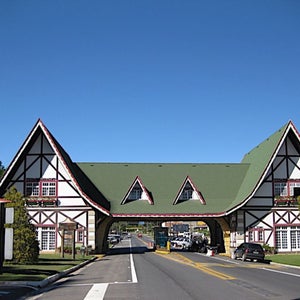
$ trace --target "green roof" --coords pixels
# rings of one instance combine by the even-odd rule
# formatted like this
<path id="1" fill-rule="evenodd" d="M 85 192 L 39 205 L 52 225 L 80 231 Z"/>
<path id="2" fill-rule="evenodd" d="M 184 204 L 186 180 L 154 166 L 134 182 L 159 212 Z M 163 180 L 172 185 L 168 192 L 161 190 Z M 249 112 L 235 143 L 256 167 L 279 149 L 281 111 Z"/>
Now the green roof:
<path id="1" fill-rule="evenodd" d="M 74 163 L 67 153 L 39 120 L 8 168 L 0 182 L 0 194 L 4 194 L 6 187 L 32 145 L 41 133 L 45 134 L 53 143 L 54 147 L 63 160 L 65 165 L 70 171 L 88 202 L 106 214 L 110 213 L 115 216 L 138 215 L 177 215 L 214 216 L 227 214 L 245 204 L 250 198 L 260 184 L 277 152 L 280 144 L 285 137 L 289 137 L 298 154 L 300 151 L 299 134 L 291 121 L 286 124 L 272 135 L 244 156 L 243 160 L 239 163 L 157 163 Z M 187 177 L 203 198 L 204 202 L 199 200 L 175 201 Z M 151 201 L 144 200 L 128 201 L 122 202 L 137 178 L 151 197 Z"/>
<path id="2" fill-rule="evenodd" d="M 236 197 L 236 195 L 249 168 L 249 164 L 176 164 L 166 163 L 162 164 L 148 163 L 78 163 L 78 165 L 107 199 L 111 204 L 110 212 L 113 214 L 178 214 L 182 213 L 193 214 L 214 214 L 224 212 L 228 206 Z M 173 205 L 174 201 L 187 176 L 191 179 L 197 190 L 201 192 L 206 204 L 201 204 L 200 200 L 190 200 Z M 138 175 L 143 185 L 153 197 L 153 206 L 148 201 L 140 200 L 130 202 L 120 205 Z"/>
<path id="3" fill-rule="evenodd" d="M 222 215 L 244 203 L 254 190 L 259 183 L 262 176 L 266 170 L 290 122 L 275 133 L 255 148 L 245 155 L 241 163 L 218 163 L 214 164 L 188 163 L 77 163 L 78 167 L 82 170 L 110 203 L 110 211 L 112 215 L 129 215 L 182 214 L 201 215 L 205 216 Z M 145 200 L 139 200 L 128 202 L 121 204 L 121 203 L 137 176 L 152 197 L 153 205 Z M 188 176 L 204 198 L 205 204 L 202 204 L 200 200 L 190 200 L 174 203 L 175 200 L 187 176 Z"/>
<path id="4" fill-rule="evenodd" d="M 237 194 L 236 198 L 228 209 L 232 208 L 238 205 L 248 198 L 258 183 L 271 160 L 289 124 L 288 122 L 281 128 L 276 132 L 253 149 L 245 155 L 242 161 L 243 164 L 248 164 L 249 168 Z"/>

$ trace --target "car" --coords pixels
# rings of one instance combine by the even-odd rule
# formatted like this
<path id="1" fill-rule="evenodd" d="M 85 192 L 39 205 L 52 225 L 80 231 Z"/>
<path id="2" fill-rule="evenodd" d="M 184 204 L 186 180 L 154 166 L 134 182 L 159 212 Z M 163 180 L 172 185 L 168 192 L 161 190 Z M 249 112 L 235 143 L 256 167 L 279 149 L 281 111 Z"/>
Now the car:
<path id="1" fill-rule="evenodd" d="M 118 241 L 116 237 L 112 235 L 108 235 L 107 240 L 110 244 L 114 244 L 118 243 Z"/>
<path id="2" fill-rule="evenodd" d="M 264 261 L 265 256 L 265 252 L 263 248 L 260 244 L 256 243 L 245 242 L 238 246 L 235 250 L 233 256 L 234 259 L 238 259 L 239 258 L 243 260 L 244 261 L 248 259 L 252 261 L 255 260 L 260 261 Z"/>
<path id="3" fill-rule="evenodd" d="M 176 249 L 190 250 L 192 243 L 190 239 L 178 237 L 176 238 L 175 239 L 171 241 L 171 248 Z"/>

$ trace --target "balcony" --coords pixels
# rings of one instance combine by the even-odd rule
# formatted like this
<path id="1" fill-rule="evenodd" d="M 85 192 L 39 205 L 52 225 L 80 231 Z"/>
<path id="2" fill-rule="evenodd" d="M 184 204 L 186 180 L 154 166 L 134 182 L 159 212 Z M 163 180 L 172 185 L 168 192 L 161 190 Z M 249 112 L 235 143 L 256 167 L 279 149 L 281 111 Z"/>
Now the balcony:
<path id="1" fill-rule="evenodd" d="M 57 206 L 58 202 L 56 198 L 28 198 L 30 199 L 26 199 L 26 203 L 27 207 L 53 207 Z"/>
<path id="2" fill-rule="evenodd" d="M 285 207 L 288 206 L 294 207 L 299 205 L 299 195 L 298 197 L 288 196 L 276 196 L 274 200 L 274 206 L 280 207 L 285 206 Z"/>

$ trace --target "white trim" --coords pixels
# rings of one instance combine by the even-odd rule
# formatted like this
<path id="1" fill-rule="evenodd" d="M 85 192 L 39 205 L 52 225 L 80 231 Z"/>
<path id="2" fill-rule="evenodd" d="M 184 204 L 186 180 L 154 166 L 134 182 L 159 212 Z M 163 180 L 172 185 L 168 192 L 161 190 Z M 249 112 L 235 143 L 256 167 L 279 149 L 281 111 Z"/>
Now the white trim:
<path id="1" fill-rule="evenodd" d="M 286 139 L 287 137 L 288 132 L 292 129 L 295 135 L 298 138 L 299 144 L 300 142 L 299 136 L 291 122 L 290 122 L 287 127 L 284 134 L 281 138 L 281 141 L 278 143 L 277 148 L 274 152 L 270 159 L 269 163 L 262 174 L 259 181 L 258 182 L 252 192 L 244 201 L 234 208 L 225 213 L 225 215 L 229 215 L 233 212 L 239 209 L 244 206 L 246 206 L 244 205 L 252 199 L 255 194 L 262 184 L 268 172 L 278 153 L 282 145 Z"/>

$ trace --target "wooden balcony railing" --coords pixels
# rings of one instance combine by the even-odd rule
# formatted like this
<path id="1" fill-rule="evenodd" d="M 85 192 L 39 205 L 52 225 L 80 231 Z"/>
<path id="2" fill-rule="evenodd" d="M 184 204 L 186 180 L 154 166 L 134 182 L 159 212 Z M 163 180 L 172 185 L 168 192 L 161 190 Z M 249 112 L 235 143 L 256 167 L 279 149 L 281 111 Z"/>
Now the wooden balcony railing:
<path id="1" fill-rule="evenodd" d="M 57 206 L 58 202 L 56 198 L 31 198 L 26 200 L 26 205 L 29 207 L 53 207 Z"/>
<path id="2" fill-rule="evenodd" d="M 298 206 L 299 202 L 298 202 L 297 198 L 293 197 L 275 197 L 274 201 L 274 205 L 277 206 Z"/>

